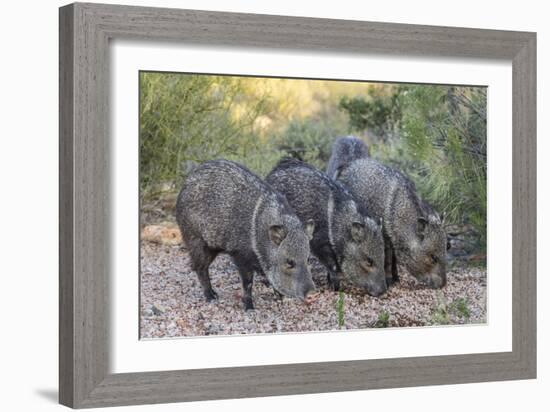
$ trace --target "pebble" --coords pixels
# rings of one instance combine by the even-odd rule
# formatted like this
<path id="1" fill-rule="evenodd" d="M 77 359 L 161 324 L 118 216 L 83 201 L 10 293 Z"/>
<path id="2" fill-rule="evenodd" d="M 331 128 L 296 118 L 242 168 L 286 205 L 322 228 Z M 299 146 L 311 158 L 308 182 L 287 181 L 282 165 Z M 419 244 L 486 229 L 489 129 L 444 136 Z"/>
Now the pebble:
<path id="1" fill-rule="evenodd" d="M 166 312 L 166 308 L 159 303 L 156 303 L 151 306 L 151 311 L 156 315 L 161 315 L 165 313 Z"/>
<path id="2" fill-rule="evenodd" d="M 210 267 L 211 280 L 219 296 L 218 301 L 206 302 L 195 273 L 191 271 L 188 253 L 177 246 L 147 242 L 142 242 L 141 253 L 141 305 L 140 334 L 143 338 L 260 333 L 276 333 L 339 330 L 337 309 L 338 293 L 329 290 L 324 269 L 315 258 L 312 263 L 312 272 L 314 280 L 321 292 L 315 301 L 308 305 L 291 298 L 276 299 L 272 288 L 264 283 L 261 276 L 256 276 L 253 289 L 255 310 L 246 312 L 242 308 L 240 277 L 228 256 L 219 255 Z M 406 273 L 402 274 L 400 282 L 392 287 L 386 295 L 376 298 L 370 296 L 344 282 L 345 302 L 344 329 L 355 329 L 376 326 L 383 311 L 389 313 L 388 326 L 400 327 L 432 325 L 437 308 L 447 310 L 450 324 L 482 323 L 486 321 L 486 270 L 478 268 L 456 267 L 452 268 L 448 276 L 448 285 L 442 290 L 427 289 Z M 459 299 L 466 299 L 471 317 L 465 318 L 451 306 Z"/>

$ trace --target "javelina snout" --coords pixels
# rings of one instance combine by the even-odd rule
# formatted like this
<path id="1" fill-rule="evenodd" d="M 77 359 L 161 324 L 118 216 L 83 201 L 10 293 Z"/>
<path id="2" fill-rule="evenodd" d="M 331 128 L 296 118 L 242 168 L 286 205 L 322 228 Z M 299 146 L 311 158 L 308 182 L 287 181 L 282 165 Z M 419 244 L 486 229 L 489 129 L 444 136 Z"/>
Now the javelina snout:
<path id="1" fill-rule="evenodd" d="M 415 276 L 419 282 L 430 288 L 434 289 L 438 289 L 443 287 L 447 284 L 447 279 L 445 265 L 438 263 L 432 267 L 431 271 L 427 272 L 424 274 Z"/>
<path id="2" fill-rule="evenodd" d="M 433 289 L 437 289 L 441 288 L 445 286 L 447 282 L 447 279 L 445 274 L 435 273 L 437 274 L 429 274 L 421 276 L 416 277 L 420 282 L 421 283 L 428 287 Z"/>
<path id="3" fill-rule="evenodd" d="M 316 288 L 313 282 L 306 281 L 303 286 L 301 292 L 301 296 L 298 298 L 303 302 L 304 302 L 308 303 L 314 300 L 315 297 L 318 296 L 319 292 Z"/>
<path id="4" fill-rule="evenodd" d="M 387 286 L 386 281 L 384 276 L 384 282 L 382 283 L 377 282 L 369 283 L 367 284 L 366 289 L 369 295 L 374 296 L 372 297 L 377 297 L 383 294 L 387 291 Z"/>
<path id="5" fill-rule="evenodd" d="M 381 295 L 387 291 L 388 287 L 387 285 L 385 273 L 382 266 L 382 269 L 374 268 L 369 268 L 369 270 L 362 269 L 362 272 L 357 275 L 353 276 L 351 271 L 347 272 L 350 274 L 348 276 L 352 279 L 355 284 L 361 287 L 366 290 L 369 295 L 376 297 Z"/>
<path id="6" fill-rule="evenodd" d="M 407 269 L 415 278 L 423 284 L 431 288 L 437 289 L 445 286 L 447 281 L 446 268 L 447 237 L 443 228 L 441 218 L 435 212 L 431 212 L 427 218 L 419 218 L 416 227 L 414 235 L 409 237 L 408 259 L 405 260 Z M 397 251 L 398 254 L 403 252 Z"/>

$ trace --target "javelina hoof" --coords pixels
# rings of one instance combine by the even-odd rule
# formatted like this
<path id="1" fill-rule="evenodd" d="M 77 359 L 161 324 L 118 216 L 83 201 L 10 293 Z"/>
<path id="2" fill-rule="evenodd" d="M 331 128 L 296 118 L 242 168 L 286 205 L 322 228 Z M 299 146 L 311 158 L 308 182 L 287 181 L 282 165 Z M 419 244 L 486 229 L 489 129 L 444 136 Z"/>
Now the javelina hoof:
<path id="1" fill-rule="evenodd" d="M 307 295 L 304 300 L 305 305 L 309 305 L 314 303 L 318 300 L 321 295 L 322 294 L 318 291 L 316 290 L 307 294 Z"/>
<path id="2" fill-rule="evenodd" d="M 269 281 L 266 277 L 261 277 L 258 279 L 260 283 L 267 287 L 270 287 L 271 285 Z"/>
<path id="3" fill-rule="evenodd" d="M 254 310 L 255 309 L 254 307 L 253 300 L 250 298 L 242 298 L 245 310 L 246 311 L 250 310 Z"/>
<path id="4" fill-rule="evenodd" d="M 338 280 L 329 280 L 329 283 L 332 290 L 337 292 L 340 291 L 341 286 L 340 285 L 340 281 Z"/>
<path id="5" fill-rule="evenodd" d="M 398 278 L 390 277 L 386 277 L 386 283 L 388 288 L 393 285 L 397 283 L 398 282 Z"/>
<path id="6" fill-rule="evenodd" d="M 275 300 L 277 300 L 282 301 L 283 299 L 283 295 L 279 292 L 277 290 L 273 289 Z"/>
<path id="7" fill-rule="evenodd" d="M 212 289 L 208 291 L 205 291 L 204 293 L 207 301 L 210 302 L 218 299 L 218 294 Z"/>
<path id="8" fill-rule="evenodd" d="M 341 277 L 341 274 L 331 274 L 329 273 L 328 277 L 328 281 L 330 288 L 334 291 L 340 291 L 341 289 L 340 281 Z"/>

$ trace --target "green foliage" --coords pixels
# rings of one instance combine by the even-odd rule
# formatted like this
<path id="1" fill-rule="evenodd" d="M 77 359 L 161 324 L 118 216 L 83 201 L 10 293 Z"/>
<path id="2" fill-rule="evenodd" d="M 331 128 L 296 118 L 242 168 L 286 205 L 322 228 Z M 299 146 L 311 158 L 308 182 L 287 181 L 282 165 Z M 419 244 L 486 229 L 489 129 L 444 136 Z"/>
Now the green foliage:
<path id="1" fill-rule="evenodd" d="M 476 230 L 480 246 L 485 248 L 486 236 L 486 202 L 487 198 L 486 179 L 486 89 L 478 87 L 455 87 L 428 85 L 402 85 L 394 88 L 391 97 L 372 93 L 365 97 L 341 101 L 341 107 L 348 112 L 350 127 L 362 130 L 374 135 L 372 150 L 374 156 L 400 169 L 413 179 L 422 197 L 445 215 L 447 224 L 470 225 Z"/>
<path id="2" fill-rule="evenodd" d="M 438 292 L 438 302 L 432 314 L 431 324 L 436 325 L 448 325 L 451 321 L 451 316 L 447 302 L 447 301 L 441 292 Z"/>
<path id="3" fill-rule="evenodd" d="M 161 191 L 177 192 L 187 175 L 197 164 L 211 159 L 226 158 L 243 164 L 261 176 L 265 176 L 283 156 L 294 156 L 324 170 L 328 161 L 335 137 L 354 131 L 370 143 L 373 156 L 400 169 L 413 179 L 422 197 L 446 215 L 446 223 L 475 228 L 481 248 L 485 246 L 486 218 L 486 89 L 427 85 L 391 85 L 281 79 L 272 79 L 142 72 L 140 76 L 140 187 L 143 200 L 151 204 L 159 204 Z"/>
<path id="4" fill-rule="evenodd" d="M 485 244 L 486 232 L 486 203 L 487 199 L 486 176 L 486 118 L 485 114 L 486 92 L 485 88 L 427 87 L 414 86 L 407 89 L 403 96 L 403 106 L 402 142 L 405 153 L 401 161 L 416 183 L 424 198 L 445 214 L 450 223 L 473 225 L 478 233 L 481 243 Z"/>
<path id="5" fill-rule="evenodd" d="M 324 170 L 331 154 L 332 145 L 334 138 L 339 132 L 320 119 L 316 120 L 307 119 L 302 121 L 298 120 L 294 120 L 290 122 L 285 130 L 274 138 L 274 145 L 282 154 L 300 159 Z"/>
<path id="6" fill-rule="evenodd" d="M 377 328 L 385 328 L 389 327 L 390 314 L 388 311 L 384 310 L 379 313 L 378 319 L 374 326 Z"/>
<path id="7" fill-rule="evenodd" d="M 436 308 L 432 315 L 431 324 L 436 325 L 448 325 L 450 322 L 450 316 L 445 306 L 441 306 L 441 307 Z"/>
<path id="8" fill-rule="evenodd" d="M 459 298 L 449 303 L 446 300 L 441 293 L 438 304 L 432 313 L 431 324 L 436 325 L 445 325 L 457 322 L 451 322 L 453 317 L 456 318 L 460 318 L 467 321 L 471 316 L 471 312 L 469 306 L 470 303 L 468 298 Z"/>
<path id="9" fill-rule="evenodd" d="M 269 79 L 254 79 L 226 76 L 214 76 L 144 72 L 140 73 L 140 188 L 143 197 L 149 200 L 158 198 L 160 190 L 177 191 L 188 173 L 198 164 L 207 160 L 225 158 L 241 163 L 260 175 L 265 176 L 282 157 L 290 155 L 324 168 L 329 158 L 333 137 L 344 132 L 347 126 L 344 117 L 328 103 L 319 104 L 320 112 L 305 118 L 293 117 L 287 118 L 280 113 L 288 111 L 288 101 L 277 101 L 270 93 L 277 91 L 263 85 Z M 262 127 L 263 122 L 269 126 Z"/>
<path id="10" fill-rule="evenodd" d="M 397 93 L 384 94 L 380 92 L 380 88 L 371 87 L 367 98 L 361 96 L 349 97 L 345 96 L 341 98 L 339 107 L 347 113 L 349 117 L 349 123 L 351 131 L 362 131 L 367 130 L 381 140 L 386 141 L 393 136 L 401 115 L 398 98 L 399 94 Z M 393 90 L 394 86 L 389 86 L 389 90 Z"/>
<path id="11" fill-rule="evenodd" d="M 459 298 L 452 303 L 452 308 L 451 310 L 453 311 L 459 316 L 465 319 L 469 319 L 471 315 L 471 312 L 469 306 L 469 302 L 468 298 Z"/>
<path id="12" fill-rule="evenodd" d="M 146 195 L 158 190 L 158 185 L 167 183 L 178 188 L 192 164 L 224 156 L 246 153 L 256 137 L 252 133 L 254 120 L 267 109 L 267 100 L 261 98 L 251 104 L 245 116 L 237 119 L 232 114 L 232 110 L 245 96 L 243 86 L 239 78 L 218 76 L 186 75 L 148 72 L 140 74 L 140 185 L 142 192 Z"/>
<path id="13" fill-rule="evenodd" d="M 340 291 L 338 297 L 337 303 L 338 323 L 339 328 L 343 328 L 345 324 L 345 295 L 343 291 Z"/>

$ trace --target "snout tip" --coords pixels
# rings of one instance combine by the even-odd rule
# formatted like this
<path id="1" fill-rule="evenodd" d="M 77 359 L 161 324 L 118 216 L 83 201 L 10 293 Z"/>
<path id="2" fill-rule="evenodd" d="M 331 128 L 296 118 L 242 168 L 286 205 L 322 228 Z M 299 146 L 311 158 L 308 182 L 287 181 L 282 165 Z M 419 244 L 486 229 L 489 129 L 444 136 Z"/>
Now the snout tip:
<path id="1" fill-rule="evenodd" d="M 368 283 L 365 287 L 366 290 L 369 295 L 374 297 L 378 297 L 382 295 L 387 292 L 388 288 L 387 284 L 386 283 L 384 279 L 384 283 L 378 284 Z"/>
<path id="2" fill-rule="evenodd" d="M 309 304 L 313 303 L 314 302 L 319 298 L 320 294 L 320 293 L 318 290 L 314 289 L 307 291 L 303 299 L 304 303 Z"/>
<path id="3" fill-rule="evenodd" d="M 446 277 L 434 276 L 429 279 L 429 280 L 427 284 L 430 288 L 434 289 L 438 289 L 442 288 L 447 285 L 447 281 Z"/>
<path id="4" fill-rule="evenodd" d="M 368 294 L 374 297 L 378 297 L 384 294 L 387 290 L 387 288 L 385 287 L 378 287 L 380 288 L 371 289 L 367 289 Z"/>

